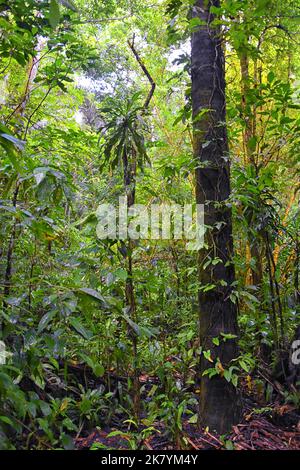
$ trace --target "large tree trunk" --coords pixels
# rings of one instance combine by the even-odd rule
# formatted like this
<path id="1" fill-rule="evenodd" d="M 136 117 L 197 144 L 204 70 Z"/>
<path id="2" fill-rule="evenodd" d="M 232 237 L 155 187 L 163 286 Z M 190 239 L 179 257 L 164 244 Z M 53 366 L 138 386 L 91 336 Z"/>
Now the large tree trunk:
<path id="1" fill-rule="evenodd" d="M 225 121 L 226 117 L 225 98 L 224 56 L 220 40 L 220 31 L 211 24 L 213 17 L 209 12 L 211 5 L 219 6 L 219 0 L 208 1 L 196 0 L 191 14 L 205 22 L 192 35 L 192 94 L 194 129 L 194 154 L 199 163 L 196 173 L 196 203 L 205 205 L 205 224 L 212 227 L 206 234 L 208 248 L 199 254 L 199 273 L 200 281 L 199 298 L 200 320 L 200 343 L 203 351 L 211 350 L 211 357 L 215 364 L 220 359 L 220 374 L 210 378 L 202 375 L 205 370 L 215 366 L 201 355 L 200 366 L 200 399 L 199 420 L 201 425 L 205 425 L 222 433 L 228 431 L 232 425 L 240 419 L 240 410 L 238 393 L 232 382 L 228 383 L 223 376 L 222 368 L 229 369 L 231 359 L 238 357 L 238 349 L 236 339 L 229 339 L 223 342 L 221 333 L 238 335 L 237 318 L 237 308 L 230 298 L 233 289 L 232 284 L 235 278 L 232 260 L 233 249 L 231 211 L 226 205 L 230 192 L 230 172 L 228 158 L 228 147 Z M 211 264 L 203 270 L 203 265 L 209 258 L 222 260 L 216 265 Z M 211 339 L 220 337 L 220 345 L 216 346 Z M 203 291 L 204 285 L 215 285 L 211 290 Z"/>

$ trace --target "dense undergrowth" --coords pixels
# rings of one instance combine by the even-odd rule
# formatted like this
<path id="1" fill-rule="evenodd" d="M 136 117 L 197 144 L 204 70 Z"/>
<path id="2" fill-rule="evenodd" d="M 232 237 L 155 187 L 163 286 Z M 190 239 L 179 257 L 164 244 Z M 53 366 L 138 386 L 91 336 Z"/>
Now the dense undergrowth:
<path id="1" fill-rule="evenodd" d="M 0 365 L 0 449 L 57 449 L 121 447 L 125 438 L 127 448 L 192 448 L 197 435 L 208 441 L 208 447 L 243 448 L 230 432 L 220 437 L 211 430 L 198 430 L 198 398 L 201 393 L 199 359 L 203 354 L 209 365 L 204 374 L 221 377 L 240 391 L 244 414 L 241 423 L 248 426 L 245 416 L 281 417 L 272 424 L 296 434 L 299 414 L 299 362 L 292 360 L 293 341 L 300 341 L 299 238 L 299 102 L 297 92 L 299 61 L 295 50 L 299 35 L 297 23 L 298 1 L 281 2 L 223 1 L 217 14 L 223 29 L 227 85 L 227 122 L 232 169 L 230 197 L 226 203 L 233 213 L 234 260 L 236 279 L 229 297 L 238 310 L 240 354 L 225 366 L 199 343 L 198 290 L 209 291 L 217 286 L 199 283 L 198 270 L 204 271 L 222 262 L 216 255 L 199 258 L 197 252 L 186 250 L 186 240 L 138 240 L 128 246 L 116 239 L 100 240 L 97 236 L 97 207 L 102 203 L 116 204 L 124 189 L 124 152 L 138 157 L 135 178 L 126 187 L 139 204 L 194 203 L 195 187 L 194 171 L 197 166 L 192 150 L 189 37 L 198 23 L 186 16 L 187 2 L 173 1 L 66 2 L 0 1 L 0 309 L 4 364 Z M 95 432 L 102 432 L 115 440 L 102 442 L 80 441 Z M 211 341 L 218 347 L 236 338 L 223 330 Z M 157 85 L 147 104 L 151 82 L 140 65 L 139 59 Z M 131 283 L 134 288 L 134 312 L 128 298 Z"/>

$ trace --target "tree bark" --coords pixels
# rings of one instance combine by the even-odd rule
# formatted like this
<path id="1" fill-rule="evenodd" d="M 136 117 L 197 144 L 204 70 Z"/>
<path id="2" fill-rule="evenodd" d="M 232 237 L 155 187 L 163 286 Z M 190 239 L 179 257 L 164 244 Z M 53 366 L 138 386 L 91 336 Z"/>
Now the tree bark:
<path id="1" fill-rule="evenodd" d="M 237 305 L 230 299 L 235 278 L 234 267 L 232 261 L 233 248 L 231 211 L 226 202 L 230 194 L 230 174 L 226 125 L 225 83 L 224 58 L 219 29 L 212 24 L 214 18 L 210 11 L 211 6 L 219 6 L 219 0 L 197 0 L 192 9 L 192 16 L 199 19 L 203 22 L 192 35 L 191 53 L 192 69 L 192 96 L 194 131 L 194 154 L 199 163 L 196 172 L 196 203 L 205 205 L 205 224 L 210 227 L 206 233 L 207 248 L 199 253 L 199 279 L 200 283 L 199 298 L 200 345 L 204 351 L 210 350 L 213 362 L 219 361 L 224 369 L 229 368 L 231 360 L 238 356 L 238 348 L 236 339 L 222 340 L 221 333 L 238 335 L 237 316 Z M 211 378 L 202 375 L 205 370 L 214 366 L 201 355 L 200 362 L 200 388 L 199 423 L 221 433 L 228 431 L 240 418 L 239 396 L 236 387 L 231 383 L 226 381 L 221 372 Z M 211 264 L 203 269 L 204 260 L 220 258 L 221 262 L 215 265 Z M 204 285 L 214 285 L 215 287 L 204 292 Z M 215 345 L 212 339 L 218 337 L 220 341 L 219 347 Z"/>

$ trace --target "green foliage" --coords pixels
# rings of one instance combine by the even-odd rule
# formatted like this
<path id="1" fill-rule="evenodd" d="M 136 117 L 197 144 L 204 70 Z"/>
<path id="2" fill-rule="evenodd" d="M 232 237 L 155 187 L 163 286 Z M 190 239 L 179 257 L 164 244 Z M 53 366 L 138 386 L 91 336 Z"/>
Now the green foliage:
<path id="1" fill-rule="evenodd" d="M 145 129 L 145 123 L 142 118 L 143 107 L 138 102 L 140 97 L 140 93 L 136 93 L 132 97 L 125 100 L 108 99 L 101 110 L 101 114 L 103 115 L 106 122 L 104 126 L 105 140 L 102 149 L 104 157 L 103 167 L 109 162 L 112 169 L 122 165 L 124 154 L 128 158 L 134 151 L 138 157 L 138 163 L 142 166 L 145 161 L 149 161 L 146 150 L 143 132 Z"/>
<path id="2" fill-rule="evenodd" d="M 187 251 L 184 240 L 139 240 L 131 251 L 137 316 L 130 317 L 124 295 L 130 279 L 125 261 L 130 250 L 116 240 L 98 240 L 96 234 L 96 211 L 99 203 L 115 203 L 124 192 L 124 158 L 138 158 L 135 184 L 136 202 L 147 205 L 165 202 L 195 203 L 194 171 L 200 166 L 193 156 L 189 37 L 204 25 L 188 13 L 192 2 L 176 0 L 167 2 L 133 1 L 129 12 L 127 1 L 10 1 L 0 2 L 0 338 L 7 345 L 6 364 L 0 366 L 0 449 L 71 449 L 77 446 L 75 439 L 97 428 L 112 430 L 111 437 L 124 437 L 132 449 L 142 448 L 149 435 L 164 435 L 178 447 L 186 448 L 185 423 L 194 426 L 198 423 L 199 357 L 209 363 L 205 374 L 238 387 L 256 374 L 262 361 L 276 365 L 279 350 L 286 350 L 299 320 L 299 91 L 297 85 L 300 64 L 294 47 L 299 28 L 296 23 L 297 2 L 251 1 L 240 2 L 225 0 L 211 10 L 226 46 L 227 109 L 228 137 L 232 167 L 232 193 L 227 203 L 233 211 L 236 281 L 230 287 L 223 281 L 199 285 L 197 254 Z M 198 345 L 198 289 L 208 296 L 218 289 L 232 289 L 230 300 L 239 306 L 240 355 L 228 364 L 221 364 L 218 353 L 236 337 L 223 331 L 209 339 L 209 345 Z M 142 106 L 149 87 L 126 42 L 135 33 L 136 45 L 158 85 L 147 114 Z M 221 259 L 213 253 L 198 261 L 203 272 L 225 269 Z M 135 374 L 140 375 L 141 419 L 132 416 Z M 282 398 L 297 407 L 300 399 L 293 389 L 283 391 Z M 240 86 L 241 60 L 246 56 L 249 68 L 244 89 Z M 206 121 L 207 108 L 200 111 L 194 122 Z M 133 332 L 138 341 L 136 356 L 132 348 Z M 224 437 L 223 446 L 230 450 L 234 444 Z M 208 149 L 211 142 L 204 140 L 201 148 Z M 270 401 L 275 390 L 267 389 Z M 94 442 L 92 450 L 103 446 Z M 222 225 L 213 228 L 222 233 Z"/>

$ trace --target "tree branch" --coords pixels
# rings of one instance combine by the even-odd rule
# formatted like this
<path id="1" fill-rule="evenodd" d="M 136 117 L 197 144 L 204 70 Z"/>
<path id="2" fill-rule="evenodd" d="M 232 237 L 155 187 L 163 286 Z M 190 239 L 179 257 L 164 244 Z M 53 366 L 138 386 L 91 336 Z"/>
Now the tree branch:
<path id="1" fill-rule="evenodd" d="M 132 41 L 128 40 L 128 44 L 136 59 L 140 67 L 151 85 L 151 88 L 148 94 L 143 107 L 144 107 L 145 111 L 149 106 L 150 102 L 153 96 L 156 86 L 156 85 L 150 73 L 141 59 L 136 49 L 134 43 L 135 37 L 134 35 Z"/>

